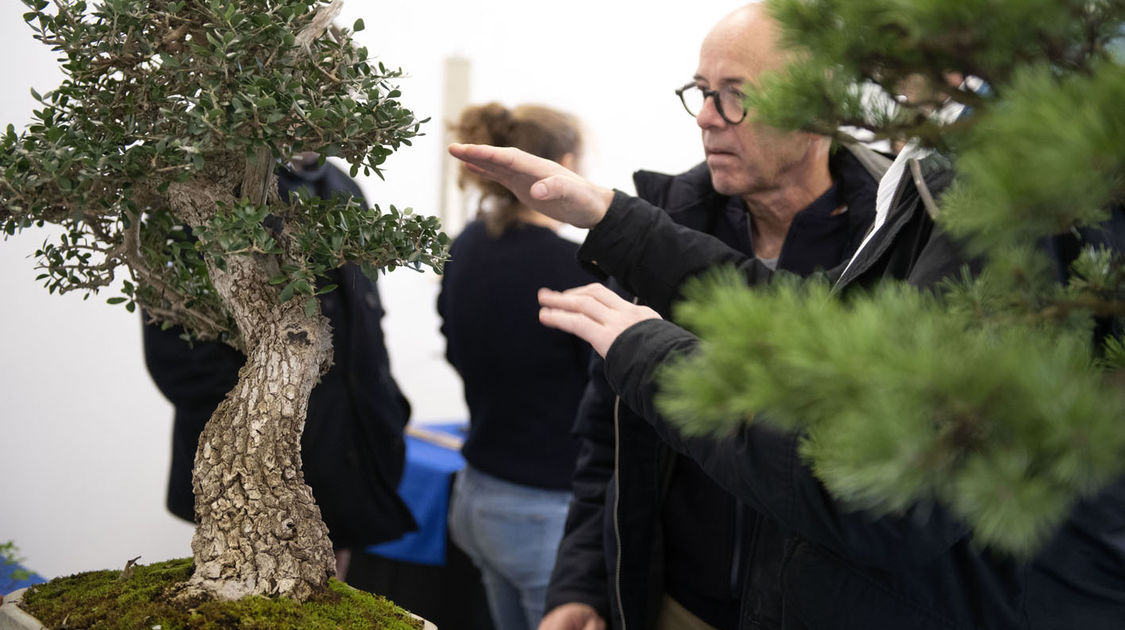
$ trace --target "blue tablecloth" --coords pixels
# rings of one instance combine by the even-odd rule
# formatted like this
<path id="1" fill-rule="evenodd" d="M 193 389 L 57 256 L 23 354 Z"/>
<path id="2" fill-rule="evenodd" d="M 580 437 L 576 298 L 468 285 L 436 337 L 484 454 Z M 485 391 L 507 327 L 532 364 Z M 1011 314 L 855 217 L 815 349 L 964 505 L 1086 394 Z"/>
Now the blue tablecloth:
<path id="1" fill-rule="evenodd" d="M 6 595 L 20 589 L 37 584 L 42 583 L 46 581 L 43 577 L 33 572 L 28 571 L 18 563 L 5 564 L 0 559 L 0 595 Z M 12 575 L 17 572 L 23 572 L 23 575 Z"/>
<path id="2" fill-rule="evenodd" d="M 410 509 L 419 527 L 418 531 L 409 533 L 397 540 L 368 547 L 366 551 L 388 558 L 421 564 L 440 566 L 446 563 L 447 516 L 453 474 L 465 466 L 464 460 L 456 449 L 436 444 L 407 434 L 406 441 L 406 463 L 398 491 Z M 426 424 L 424 428 L 460 438 L 464 436 L 465 422 L 454 423 Z"/>

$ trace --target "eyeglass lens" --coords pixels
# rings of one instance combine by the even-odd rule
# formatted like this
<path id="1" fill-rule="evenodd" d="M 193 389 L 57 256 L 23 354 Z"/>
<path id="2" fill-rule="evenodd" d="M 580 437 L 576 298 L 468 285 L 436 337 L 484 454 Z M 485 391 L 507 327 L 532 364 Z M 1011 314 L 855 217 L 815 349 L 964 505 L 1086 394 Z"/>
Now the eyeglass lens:
<path id="1" fill-rule="evenodd" d="M 715 100 L 721 116 L 729 123 L 736 124 L 744 118 L 745 112 L 742 93 L 734 89 L 724 89 L 717 92 L 718 96 Z M 680 93 L 683 103 L 690 114 L 697 116 L 703 108 L 706 97 L 703 89 L 698 86 L 688 86 Z"/>

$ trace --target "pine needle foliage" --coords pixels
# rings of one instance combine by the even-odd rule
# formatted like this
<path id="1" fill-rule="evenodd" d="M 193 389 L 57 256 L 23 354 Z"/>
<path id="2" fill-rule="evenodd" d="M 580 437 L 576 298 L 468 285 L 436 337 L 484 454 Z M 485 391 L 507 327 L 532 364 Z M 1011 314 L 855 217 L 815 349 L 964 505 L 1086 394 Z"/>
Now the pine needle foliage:
<path id="1" fill-rule="evenodd" d="M 768 0 L 788 44 L 801 52 L 789 68 L 765 79 L 748 98 L 754 116 L 772 125 L 842 137 L 841 127 L 864 130 L 877 139 L 915 142 L 952 158 L 957 178 L 940 201 L 938 223 L 985 261 L 980 274 L 950 278 L 933 294 L 890 282 L 867 293 L 838 292 L 822 281 L 800 283 L 782 279 L 769 288 L 748 289 L 732 274 L 719 274 L 690 288 L 676 320 L 701 336 L 699 351 L 664 370 L 659 407 L 688 434 L 728 434 L 747 422 L 766 421 L 803 433 L 802 454 L 831 493 L 847 505 L 891 515 L 919 505 L 939 504 L 967 522 L 978 543 L 1022 557 L 1035 552 L 1065 517 L 1070 507 L 1125 472 L 1125 257 L 1100 246 L 1088 230 L 1125 198 L 1125 75 L 1119 62 L 1125 3 L 1117 0 Z M 1070 269 L 1059 269 L 1044 255 L 1042 244 L 1057 234 L 1073 234 L 1085 243 Z M 934 115 L 953 106 L 964 108 L 956 119 Z"/>
<path id="2" fill-rule="evenodd" d="M 248 190 L 199 222 L 190 238 L 183 218 L 170 215 L 170 187 L 195 182 L 238 182 L 248 157 L 284 163 L 297 152 L 310 151 L 347 160 L 352 172 L 381 173 L 386 158 L 418 134 L 421 121 L 400 104 L 395 81 L 402 73 L 373 60 L 348 32 L 330 23 L 339 6 L 320 0 L 54 0 L 22 0 L 33 35 L 57 53 L 66 79 L 51 93 L 32 93 L 40 104 L 29 127 L 19 132 L 10 124 L 0 138 L 0 226 L 8 236 L 31 226 L 59 225 L 62 233 L 36 251 L 43 284 L 51 293 L 77 291 L 90 295 L 111 284 L 124 268 L 123 295 L 108 299 L 133 311 L 138 305 L 159 322 L 183 325 L 197 336 L 238 341 L 237 334 L 207 275 L 206 258 L 221 266 L 228 255 L 260 254 L 278 257 L 277 283 L 287 298 L 303 298 L 314 308 L 318 276 L 349 261 L 361 264 L 368 275 L 399 265 L 441 267 L 447 238 L 438 231 L 437 219 L 394 208 L 369 210 L 353 200 L 301 199 L 289 206 L 272 195 L 272 171 L 263 175 L 264 200 Z"/>
<path id="3" fill-rule="evenodd" d="M 891 283 L 857 299 L 839 300 L 827 283 L 780 281 L 767 289 L 748 291 L 736 273 L 722 273 L 691 286 L 676 319 L 701 337 L 699 352 L 666 368 L 658 404 L 689 434 L 726 434 L 746 422 L 767 421 L 807 435 L 800 450 L 830 491 L 849 506 L 896 514 L 919 502 L 943 502 L 973 526 L 978 541 L 1013 553 L 1026 553 L 1051 532 L 1075 497 L 1087 495 L 1125 471 L 1125 433 L 1121 429 L 1125 392 L 1106 386 L 1105 373 L 1097 367 L 1088 335 L 1049 325 L 1016 325 L 998 318 L 982 324 L 970 308 L 950 309 L 944 297 Z"/>
<path id="4" fill-rule="evenodd" d="M 1125 199 L 1125 110 L 1120 106 L 1125 100 L 1125 71 L 1114 62 L 1101 61 L 1089 67 L 1089 73 L 1057 76 L 1057 71 L 1042 64 L 1017 70 L 1000 106 L 993 106 L 965 132 L 964 147 L 958 155 L 958 169 L 963 175 L 961 192 L 945 202 L 943 225 L 953 233 L 968 236 L 978 251 L 991 251 L 1046 235 L 1064 232 L 1077 225 L 1096 223 L 1106 218 L 1106 208 Z M 1008 226 L 1003 230 L 991 229 L 998 224 Z"/>

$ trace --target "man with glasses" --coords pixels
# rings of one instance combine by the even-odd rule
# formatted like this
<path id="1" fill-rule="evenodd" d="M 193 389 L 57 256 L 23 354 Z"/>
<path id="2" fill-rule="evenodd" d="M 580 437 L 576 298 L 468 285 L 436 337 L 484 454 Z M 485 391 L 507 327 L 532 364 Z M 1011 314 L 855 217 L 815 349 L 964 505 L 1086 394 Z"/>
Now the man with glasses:
<path id="1" fill-rule="evenodd" d="M 539 630 L 594 630 L 610 623 L 617 628 L 767 628 L 780 626 L 779 569 L 788 539 L 774 522 L 741 504 L 712 481 L 692 459 L 674 453 L 642 418 L 616 398 L 605 377 L 601 358 L 591 366 L 591 379 L 575 425 L 582 444 L 573 487 L 575 493 L 548 594 L 546 615 Z M 803 275 L 833 268 L 850 257 L 873 220 L 878 178 L 890 160 L 857 146 L 832 151 L 827 137 L 779 131 L 748 120 L 743 97 L 764 72 L 780 68 L 787 59 L 777 48 L 776 26 L 758 5 L 748 5 L 725 17 L 703 41 L 696 77 L 676 92 L 701 129 L 706 162 L 675 177 L 642 171 L 634 175 L 638 196 L 667 211 L 677 223 L 714 235 L 732 247 L 771 266 Z"/>

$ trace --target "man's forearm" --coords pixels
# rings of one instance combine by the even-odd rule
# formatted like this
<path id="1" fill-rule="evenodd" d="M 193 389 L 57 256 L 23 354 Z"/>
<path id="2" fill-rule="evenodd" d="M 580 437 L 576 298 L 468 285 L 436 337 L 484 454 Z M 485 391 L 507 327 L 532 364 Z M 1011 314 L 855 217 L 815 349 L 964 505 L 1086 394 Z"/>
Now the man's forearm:
<path id="1" fill-rule="evenodd" d="M 641 199 L 616 191 L 613 200 L 601 221 L 591 229 L 578 254 L 580 262 L 604 276 L 613 277 L 644 303 L 665 317 L 669 317 L 671 305 L 681 299 L 683 282 L 717 266 L 730 265 L 738 267 L 746 277 L 748 284 L 763 284 L 769 282 L 773 272 L 759 262 L 728 246 L 716 237 L 676 224 L 664 211 Z"/>

